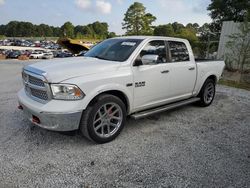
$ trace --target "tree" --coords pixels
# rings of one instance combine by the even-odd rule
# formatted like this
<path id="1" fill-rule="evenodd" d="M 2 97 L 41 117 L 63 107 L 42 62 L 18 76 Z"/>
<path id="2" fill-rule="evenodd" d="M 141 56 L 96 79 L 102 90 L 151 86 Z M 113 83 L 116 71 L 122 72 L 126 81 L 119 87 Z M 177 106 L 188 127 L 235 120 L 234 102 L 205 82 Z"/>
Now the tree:
<path id="1" fill-rule="evenodd" d="M 74 27 L 72 23 L 70 22 L 66 22 L 66 24 L 65 22 L 61 28 L 61 35 L 65 37 L 74 38 Z"/>
<path id="2" fill-rule="evenodd" d="M 154 35 L 157 36 L 162 36 L 173 37 L 175 35 L 174 30 L 171 24 L 167 24 L 165 25 L 160 25 L 155 27 L 154 31 Z"/>
<path id="3" fill-rule="evenodd" d="M 103 23 L 96 21 L 98 22 L 95 22 L 91 24 L 88 25 L 88 27 L 92 28 L 92 29 L 96 35 L 97 37 L 98 38 L 103 39 L 107 38 L 108 34 L 108 24 L 105 22 L 101 22 Z"/>
<path id="4" fill-rule="evenodd" d="M 143 35 L 152 35 L 153 33 L 153 29 L 152 24 L 156 19 L 157 18 L 150 13 L 146 13 L 144 17 L 144 24 L 142 28 L 142 31 L 141 31 Z"/>
<path id="5" fill-rule="evenodd" d="M 92 38 L 94 38 L 95 34 L 95 33 L 92 28 L 92 27 L 87 26 L 83 26 L 82 29 L 83 34 L 87 37 Z"/>
<path id="6" fill-rule="evenodd" d="M 210 11 L 210 15 L 213 20 L 213 24 L 215 29 L 215 31 L 220 31 L 222 26 L 222 22 L 225 21 L 230 21 L 241 22 L 246 18 L 249 13 L 250 9 L 250 1 L 248 0 L 211 0 L 211 4 L 208 6 L 207 10 Z M 248 18 L 248 21 L 250 21 L 250 18 Z"/>
<path id="7" fill-rule="evenodd" d="M 175 23 L 172 23 L 172 27 L 173 27 L 175 33 L 177 34 L 181 32 L 181 28 L 182 29 L 186 27 L 184 25 L 177 22 L 173 22 Z"/>
<path id="8" fill-rule="evenodd" d="M 5 25 L 0 25 L 0 35 L 5 35 L 5 31 L 6 29 Z"/>
<path id="9" fill-rule="evenodd" d="M 230 49 L 225 55 L 226 57 L 227 66 L 231 64 L 232 62 L 236 62 L 238 65 L 237 69 L 241 72 L 243 72 L 246 64 L 250 64 L 250 23 L 246 21 L 245 21 L 239 25 L 239 33 L 236 33 L 229 36 L 229 41 L 226 45 L 227 48 Z"/>
<path id="10" fill-rule="evenodd" d="M 36 26 L 36 31 L 37 31 L 35 35 L 35 36 L 39 37 L 43 36 L 41 37 L 49 37 L 53 36 L 53 30 L 49 25 L 43 24 L 39 24 L 41 25 Z"/>
<path id="11" fill-rule="evenodd" d="M 156 19 L 156 17 L 149 13 L 146 13 L 146 9 L 142 3 L 136 2 L 130 6 L 126 12 L 123 20 L 124 22 L 122 23 L 123 27 L 123 29 L 126 29 L 126 34 L 129 35 L 144 35 L 151 34 L 153 33 L 153 29 L 152 24 Z"/>
<path id="12" fill-rule="evenodd" d="M 9 22 L 6 26 L 6 29 L 5 30 L 6 36 L 12 37 L 16 37 L 18 33 L 17 27 L 18 23 L 17 21 L 13 21 Z"/>
<path id="13" fill-rule="evenodd" d="M 196 47 L 195 46 L 198 41 L 198 37 L 196 36 L 196 32 L 191 29 L 187 28 L 183 28 L 179 31 L 181 32 L 177 34 L 174 36 L 181 38 L 183 38 L 189 40 L 190 43 L 192 47 Z"/>
<path id="14" fill-rule="evenodd" d="M 108 38 L 112 38 L 116 37 L 116 33 L 115 32 L 111 32 L 108 34 Z"/>
<path id="15" fill-rule="evenodd" d="M 52 36 L 55 36 L 53 37 L 58 36 L 56 37 L 60 36 L 61 30 L 60 32 L 60 27 L 56 27 L 50 26 L 52 30 L 53 34 Z"/>
<path id="16" fill-rule="evenodd" d="M 197 33 L 200 27 L 198 23 L 193 23 L 195 24 L 189 23 L 186 25 L 186 28 L 191 29 L 195 31 Z"/>

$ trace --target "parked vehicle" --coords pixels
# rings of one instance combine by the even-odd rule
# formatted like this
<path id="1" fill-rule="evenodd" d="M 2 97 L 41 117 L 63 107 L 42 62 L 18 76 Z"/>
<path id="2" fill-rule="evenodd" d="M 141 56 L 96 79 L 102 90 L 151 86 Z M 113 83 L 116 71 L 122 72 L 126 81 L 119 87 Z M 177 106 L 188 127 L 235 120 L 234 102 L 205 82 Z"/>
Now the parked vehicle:
<path id="1" fill-rule="evenodd" d="M 70 52 L 64 51 L 60 52 L 57 54 L 57 57 L 62 58 L 71 57 L 74 55 Z"/>
<path id="2" fill-rule="evenodd" d="M 188 41 L 184 39 L 171 38 L 165 37 L 130 36 L 105 40 L 94 47 L 87 52 L 84 57 L 70 59 L 42 62 L 26 66 L 23 70 L 23 79 L 25 88 L 18 92 L 18 99 L 20 104 L 19 108 L 23 110 L 29 119 L 35 124 L 48 130 L 67 131 L 80 129 L 84 136 L 97 143 L 103 143 L 111 141 L 119 135 L 125 124 L 126 116 L 130 115 L 133 118 L 137 119 L 141 118 L 187 104 L 196 102 L 201 106 L 209 106 L 213 101 L 215 94 L 215 86 L 221 75 L 225 65 L 223 61 L 208 61 L 196 62 L 190 45 Z"/>
<path id="3" fill-rule="evenodd" d="M 82 51 L 76 56 L 84 56 L 87 52 L 88 51 Z"/>
<path id="4" fill-rule="evenodd" d="M 16 39 L 12 38 L 14 39 L 8 39 L 0 40 L 0 46 L 15 46 L 32 47 L 41 47 L 47 49 L 51 49 L 58 50 L 62 48 L 55 42 L 53 41 L 48 41 L 44 40 L 40 41 L 35 41 L 23 39 Z"/>
<path id="5" fill-rule="evenodd" d="M 54 56 L 52 52 L 48 52 L 44 53 L 44 55 L 42 57 L 42 59 L 50 59 L 54 58 Z"/>
<path id="6" fill-rule="evenodd" d="M 44 52 L 38 51 L 31 53 L 29 57 L 31 59 L 40 59 L 44 56 Z"/>
<path id="7" fill-rule="evenodd" d="M 18 58 L 21 54 L 21 52 L 19 51 L 13 51 L 9 53 L 8 54 L 6 57 L 7 58 L 12 58 L 10 59 Z"/>
<path id="8" fill-rule="evenodd" d="M 33 51 L 31 50 L 27 50 L 23 51 L 22 55 L 24 55 L 28 57 L 32 54 Z"/>

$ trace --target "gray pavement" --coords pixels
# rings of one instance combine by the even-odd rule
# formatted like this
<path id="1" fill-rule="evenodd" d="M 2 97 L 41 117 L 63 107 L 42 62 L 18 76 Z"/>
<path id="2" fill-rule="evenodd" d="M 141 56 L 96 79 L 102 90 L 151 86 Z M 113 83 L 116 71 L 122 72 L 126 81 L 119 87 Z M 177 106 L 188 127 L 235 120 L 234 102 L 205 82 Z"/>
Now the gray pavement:
<path id="1" fill-rule="evenodd" d="M 112 142 L 102 145 L 96 145 L 83 138 L 79 133 L 71 135 L 48 131 L 32 125 L 17 108 L 17 100 L 16 93 L 22 87 L 21 72 L 23 65 L 34 62 L 25 62 L 13 60 L 1 60 L 0 65 L 0 187 L 112 187 L 244 187 L 250 187 L 250 92 L 223 86 L 217 86 L 217 92 L 214 102 L 210 107 L 202 108 L 191 105 L 136 121 L 129 118 L 126 126 L 119 137 Z"/>

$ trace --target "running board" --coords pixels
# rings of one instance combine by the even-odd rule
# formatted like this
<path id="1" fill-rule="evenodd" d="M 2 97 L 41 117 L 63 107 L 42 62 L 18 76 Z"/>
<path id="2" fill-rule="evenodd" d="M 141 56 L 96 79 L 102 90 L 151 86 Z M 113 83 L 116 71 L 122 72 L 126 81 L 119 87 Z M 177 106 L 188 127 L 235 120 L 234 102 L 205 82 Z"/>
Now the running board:
<path id="1" fill-rule="evenodd" d="M 148 116 L 158 113 L 166 111 L 179 107 L 192 103 L 196 102 L 200 100 L 200 98 L 196 98 L 198 97 L 194 98 L 191 98 L 186 100 L 182 100 L 182 101 L 169 104 L 159 107 L 158 107 L 151 109 L 139 112 L 131 115 L 130 117 L 131 117 L 136 120 Z"/>

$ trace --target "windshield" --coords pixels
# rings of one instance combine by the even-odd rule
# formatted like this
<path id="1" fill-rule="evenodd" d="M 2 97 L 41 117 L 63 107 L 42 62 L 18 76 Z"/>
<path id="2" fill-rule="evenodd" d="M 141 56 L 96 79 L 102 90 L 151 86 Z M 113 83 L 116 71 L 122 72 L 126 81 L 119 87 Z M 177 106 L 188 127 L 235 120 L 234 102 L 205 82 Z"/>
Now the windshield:
<path id="1" fill-rule="evenodd" d="M 84 56 L 87 57 L 93 57 L 106 60 L 115 61 L 119 61 L 121 62 L 127 60 L 132 53 L 141 42 L 143 40 L 135 39 L 109 39 L 102 42 L 95 46 L 87 52 Z"/>

